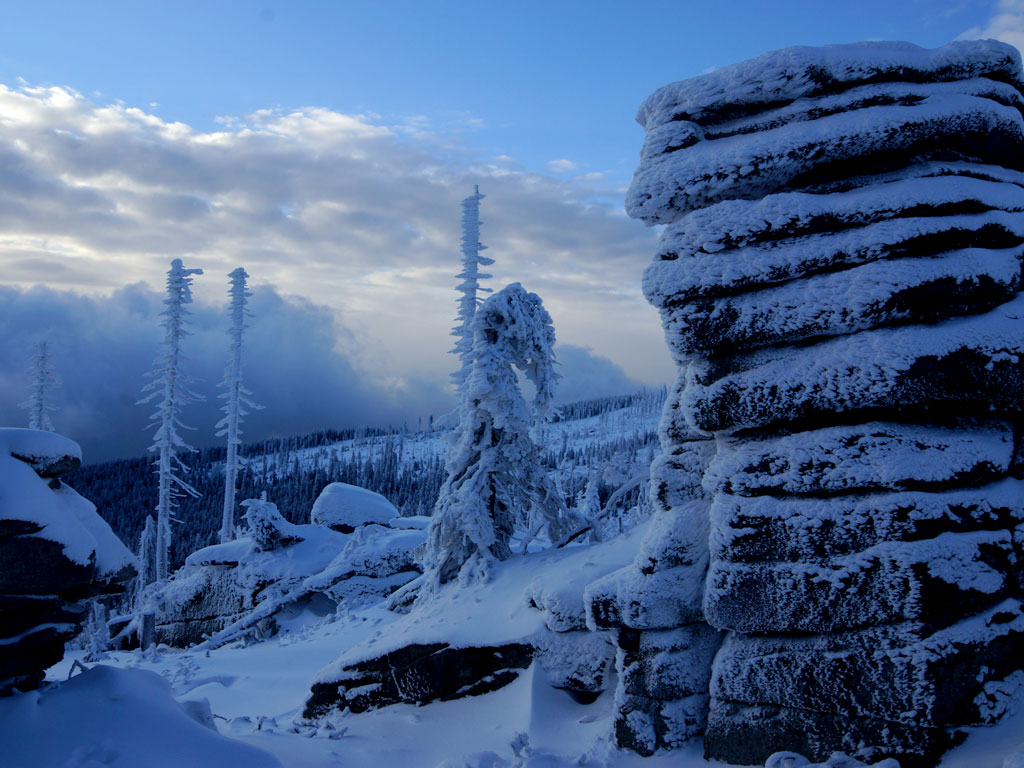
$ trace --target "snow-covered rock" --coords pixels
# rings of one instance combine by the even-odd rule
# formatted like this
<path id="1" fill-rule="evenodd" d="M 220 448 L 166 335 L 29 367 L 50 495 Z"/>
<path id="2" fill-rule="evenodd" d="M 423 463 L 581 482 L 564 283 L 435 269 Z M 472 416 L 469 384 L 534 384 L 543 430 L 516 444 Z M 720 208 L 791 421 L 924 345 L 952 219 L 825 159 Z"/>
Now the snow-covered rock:
<path id="1" fill-rule="evenodd" d="M 10 694 L 13 689 L 30 690 L 42 681 L 45 668 L 62 659 L 65 642 L 80 633 L 89 608 L 84 598 L 106 593 L 118 593 L 135 573 L 136 560 L 97 513 L 95 507 L 58 479 L 58 475 L 79 465 L 81 453 L 75 442 L 51 432 L 23 429 L 0 429 L 0 695 Z"/>
<path id="2" fill-rule="evenodd" d="M 304 717 L 319 721 L 345 711 L 366 711 L 404 702 L 418 704 L 486 693 L 511 683 L 536 660 L 549 684 L 583 698 L 598 695 L 605 686 L 614 649 L 607 633 L 578 629 L 588 581 L 620 568 L 633 560 L 646 525 L 642 524 L 621 536 L 603 543 L 544 550 L 494 564 L 488 579 L 442 585 L 427 599 L 417 600 L 409 611 L 359 645 L 346 649 L 314 678 Z"/>
<path id="3" fill-rule="evenodd" d="M 343 533 L 351 533 L 357 528 L 368 524 L 388 525 L 391 520 L 399 517 L 398 510 L 384 496 L 365 488 L 344 483 L 336 482 L 326 486 L 314 503 L 310 515 L 311 523 L 326 526 Z"/>
<path id="4" fill-rule="evenodd" d="M 664 457 L 652 468 L 652 495 L 664 527 L 642 559 L 590 586 L 590 624 L 653 638 L 699 618 L 676 610 L 682 596 L 703 601 L 700 615 L 728 636 L 714 663 L 705 744 L 709 758 L 760 765 L 775 752 L 823 762 L 833 750 L 871 759 L 893 755 L 906 767 L 932 765 L 955 740 L 946 728 L 990 722 L 1000 715 L 985 697 L 1020 671 L 1024 645 L 1016 602 L 1024 582 L 1024 511 L 1018 486 L 1024 476 L 1019 430 L 1024 391 L 1024 300 L 1020 293 L 1024 218 L 1024 80 L 1018 51 L 996 41 L 973 41 L 928 51 L 902 42 L 787 49 L 659 89 L 639 110 L 647 136 L 625 206 L 632 217 L 665 227 L 642 286 L 658 310 L 679 378 L 666 403 L 660 433 Z M 674 739 L 649 681 L 619 690 L 616 739 L 644 755 Z M 631 681 L 634 666 L 619 660 L 619 677 Z M 680 726 L 676 739 L 690 735 L 696 718 Z M 686 569 L 707 574 L 696 585 Z"/>
<path id="5" fill-rule="evenodd" d="M 233 627 L 265 634 L 276 631 L 275 613 L 304 607 L 321 612 L 334 609 L 339 603 L 384 598 L 421 573 L 414 554 L 424 541 L 427 533 L 419 527 L 395 529 L 383 524 L 366 525 L 346 534 L 320 524 L 299 525 L 286 522 L 271 502 L 252 500 L 245 502 L 249 535 L 224 544 L 213 545 L 193 553 L 158 595 L 162 608 L 157 628 L 160 641 L 182 648 Z M 253 617 L 252 627 L 242 627 L 247 616 Z"/>

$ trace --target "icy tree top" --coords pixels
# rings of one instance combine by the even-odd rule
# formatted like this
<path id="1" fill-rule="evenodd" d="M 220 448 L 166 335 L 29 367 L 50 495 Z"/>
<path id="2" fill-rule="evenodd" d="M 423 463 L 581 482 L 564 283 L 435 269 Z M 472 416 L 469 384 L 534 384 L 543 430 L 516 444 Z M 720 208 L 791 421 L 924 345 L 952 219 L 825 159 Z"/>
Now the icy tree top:
<path id="1" fill-rule="evenodd" d="M 648 130 L 671 121 L 688 120 L 703 124 L 736 117 L 761 109 L 786 103 L 802 97 L 820 96 L 860 84 L 892 82 L 938 82 L 983 77 L 1024 87 L 1021 75 L 1021 55 L 1014 46 L 994 40 L 956 41 L 935 49 L 925 49 L 907 42 L 869 42 L 819 47 L 792 47 L 766 53 L 753 59 L 728 66 L 707 74 L 669 84 L 658 89 L 639 108 L 636 120 Z"/>

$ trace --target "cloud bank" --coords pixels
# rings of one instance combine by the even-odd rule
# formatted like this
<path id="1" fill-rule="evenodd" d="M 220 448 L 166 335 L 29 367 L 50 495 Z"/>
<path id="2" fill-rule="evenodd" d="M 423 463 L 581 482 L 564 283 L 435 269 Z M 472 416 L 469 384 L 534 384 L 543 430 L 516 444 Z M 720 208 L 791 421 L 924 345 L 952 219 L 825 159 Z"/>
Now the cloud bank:
<path id="1" fill-rule="evenodd" d="M 567 160 L 553 176 L 525 172 L 509 157 L 488 158 L 468 149 L 456 134 L 435 130 L 424 119 L 386 126 L 375 114 L 347 115 L 318 107 L 286 112 L 268 110 L 220 121 L 220 130 L 204 132 L 119 103 L 99 104 L 67 88 L 23 86 L 0 88 L 0 282 L 24 288 L 41 283 L 55 289 L 105 296 L 134 281 L 161 286 L 168 262 L 176 256 L 216 277 L 241 264 L 260 283 L 331 309 L 361 343 L 346 352 L 351 365 L 401 383 L 425 378 L 444 388 L 451 363 L 445 354 L 455 310 L 454 275 L 458 270 L 459 202 L 479 183 L 484 194 L 482 238 L 495 260 L 493 288 L 518 280 L 543 297 L 562 343 L 592 348 L 644 382 L 659 383 L 672 372 L 655 313 L 643 299 L 638 285 L 656 236 L 621 212 L 622 190 L 609 186 L 597 171 L 573 177 Z M 221 280 L 202 278 L 195 285 L 198 300 L 220 302 Z"/>
<path id="2" fill-rule="evenodd" d="M 26 370 L 35 342 L 47 340 L 53 365 L 64 384 L 52 393 L 54 428 L 81 443 L 87 463 L 144 454 L 152 436 L 145 428 L 153 405 L 137 405 L 164 333 L 160 326 L 163 296 L 139 283 L 116 290 L 108 297 L 93 297 L 38 287 L 26 291 L 0 286 L 0 424 L 25 425 L 28 414 L 16 405 L 27 398 L 30 378 Z M 443 385 L 423 378 L 382 376 L 351 363 L 362 343 L 358 336 L 340 323 L 334 311 L 299 297 L 284 296 L 267 286 L 255 289 L 250 306 L 254 314 L 246 333 L 243 360 L 245 383 L 265 409 L 252 412 L 243 422 L 244 440 L 305 434 L 319 429 L 407 424 L 412 428 L 454 408 L 455 400 Z M 221 443 L 212 427 L 220 417 L 219 385 L 228 356 L 227 320 L 221 307 L 193 304 L 189 321 L 190 336 L 184 342 L 185 370 L 197 380 L 193 388 L 207 399 L 183 408 L 182 421 L 195 429 L 184 435 L 196 447 Z M 559 400 L 565 401 L 633 391 L 637 386 L 613 363 L 574 346 L 558 348 L 563 377 Z M 453 367 L 456 358 L 446 356 Z"/>
<path id="3" fill-rule="evenodd" d="M 993 5 L 993 13 L 986 23 L 980 26 L 972 28 L 960 35 L 960 39 L 981 39 L 994 38 L 1011 44 L 1024 51 L 1024 0 L 998 0 Z"/>

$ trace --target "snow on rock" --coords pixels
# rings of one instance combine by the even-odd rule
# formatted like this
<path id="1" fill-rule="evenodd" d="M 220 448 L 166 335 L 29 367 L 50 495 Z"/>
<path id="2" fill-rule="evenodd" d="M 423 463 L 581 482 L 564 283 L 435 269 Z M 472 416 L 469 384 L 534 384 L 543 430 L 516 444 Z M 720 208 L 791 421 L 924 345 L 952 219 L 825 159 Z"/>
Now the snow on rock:
<path id="1" fill-rule="evenodd" d="M 271 635 L 277 629 L 276 613 L 300 605 L 319 611 L 327 611 L 344 601 L 352 603 L 385 597 L 421 573 L 414 554 L 424 541 L 427 533 L 420 528 L 395 529 L 379 524 L 356 528 L 349 535 L 319 524 L 298 525 L 286 522 L 271 502 L 252 500 L 244 502 L 250 534 L 224 544 L 209 546 L 191 555 L 158 595 L 163 607 L 157 629 L 161 641 L 181 648 L 237 625 L 239 630 Z M 244 626 L 247 615 L 253 617 L 252 626 Z"/>
<path id="2" fill-rule="evenodd" d="M 996 479 L 1008 473 L 1014 450 L 1013 426 L 1008 422 L 995 420 L 964 423 L 957 428 L 877 422 L 799 432 L 771 439 L 727 439 L 719 442 L 719 449 L 703 477 L 707 492 L 754 496 L 771 493 L 788 496 L 844 493 L 854 491 L 926 489 Z"/>
<path id="3" fill-rule="evenodd" d="M 97 513 L 95 507 L 64 484 L 56 476 L 79 465 L 81 451 L 74 442 L 50 432 L 22 429 L 0 429 L 0 695 L 10 694 L 14 689 L 29 690 L 40 684 L 45 668 L 62 659 L 65 642 L 80 633 L 90 605 L 84 599 L 100 594 L 123 592 L 123 584 L 135 574 L 136 560 Z"/>
<path id="4" fill-rule="evenodd" d="M 280 762 L 265 751 L 219 735 L 215 729 L 198 723 L 171 695 L 171 687 L 162 677 L 151 672 L 97 665 L 66 681 L 20 696 L 0 700 L 0 740 L 4 751 L 3 764 L 23 768 L 53 768 L 57 766 L 111 766 L 115 768 L 182 768 L 220 768 L 245 765 L 249 768 L 280 768 Z"/>
<path id="5" fill-rule="evenodd" d="M 645 100 L 637 115 L 637 121 L 648 131 L 660 124 L 684 119 L 710 125 L 736 113 L 751 114 L 779 104 L 787 104 L 799 99 L 837 92 L 864 82 L 902 83 L 943 82 L 984 77 L 1022 87 L 1020 52 L 1008 44 L 988 40 L 955 43 L 929 50 L 906 42 L 874 42 L 817 47 L 792 47 L 770 52 L 750 60 L 720 68 L 711 73 L 661 87 Z"/>
<path id="6" fill-rule="evenodd" d="M 347 598 L 384 597 L 420 574 L 420 568 L 416 555 L 426 539 L 426 532 L 421 529 L 392 529 L 374 525 L 356 529 L 338 555 L 322 570 L 306 579 L 305 584 L 312 589 L 323 592 L 339 602 Z"/>
<path id="7" fill-rule="evenodd" d="M 592 703 L 606 689 L 608 677 L 612 670 L 615 657 L 614 642 L 610 632 L 572 631 L 553 631 L 546 629 L 538 632 L 530 638 L 533 656 L 548 681 L 553 687 L 564 690 L 580 703 Z"/>
<path id="8" fill-rule="evenodd" d="M 773 496 L 739 497 L 724 493 L 717 495 L 711 509 L 710 551 L 713 558 L 737 562 L 750 561 L 821 562 L 835 556 L 865 551 L 884 542 L 911 541 L 933 538 L 940 533 L 974 531 L 981 529 L 1011 530 L 1024 523 L 1024 481 L 1008 478 L 982 487 L 935 492 L 906 492 L 845 495 L 829 499 Z"/>
<path id="9" fill-rule="evenodd" d="M 932 406 L 961 401 L 976 411 L 994 409 L 1014 414 L 1024 399 L 1024 298 L 1019 296 L 983 315 L 952 319 L 940 324 L 869 330 L 807 346 L 782 347 L 755 351 L 731 361 L 728 369 L 709 363 L 693 364 L 688 370 L 688 385 L 682 404 L 696 428 L 711 432 L 752 428 L 801 419 L 822 418 L 830 413 L 893 407 Z"/>
<path id="10" fill-rule="evenodd" d="M 621 567 L 633 559 L 645 525 L 641 524 L 626 534 L 606 543 L 544 550 L 493 564 L 489 579 L 444 585 L 428 600 L 417 600 L 410 612 L 400 616 L 364 642 L 345 651 L 315 677 L 305 709 L 305 717 L 318 721 L 345 710 L 364 711 L 403 702 L 422 703 L 484 693 L 512 683 L 538 654 L 554 685 L 581 693 L 600 691 L 609 655 L 607 642 L 600 634 L 577 631 L 550 632 L 545 623 L 554 620 L 544 606 L 574 606 L 583 601 L 570 593 L 585 589 L 587 578 L 577 578 L 582 573 L 595 575 Z M 572 585 L 565 591 L 545 591 L 535 579 L 556 585 Z M 561 615 L 555 626 L 576 626 Z M 569 660 L 574 648 L 579 658 Z"/>
<path id="11" fill-rule="evenodd" d="M 714 626 L 746 632 L 828 632 L 913 619 L 949 619 L 998 600 L 1016 589 L 1015 569 L 1016 553 L 1009 530 L 942 534 L 933 539 L 908 542 L 885 542 L 858 552 L 821 561 L 787 563 L 765 562 L 737 563 L 718 558 L 710 564 L 704 598 L 704 614 Z"/>
<path id="12" fill-rule="evenodd" d="M 666 340 L 681 352 L 722 352 L 739 349 L 754 349 L 776 343 L 798 341 L 812 337 L 833 336 L 879 327 L 986 311 L 1014 297 L 1020 285 L 1021 248 L 994 250 L 972 248 L 952 251 L 940 255 L 874 261 L 839 272 L 812 276 L 807 279 L 734 296 L 691 301 L 675 309 L 665 320 Z"/>
<path id="13" fill-rule="evenodd" d="M 1024 238 L 1024 227 L 1017 215 L 1024 207 L 1024 176 L 1004 184 L 952 174 L 959 169 L 935 168 L 934 173 L 950 172 L 951 176 L 926 176 L 872 184 L 842 193 L 819 195 L 800 192 L 779 193 L 757 201 L 726 201 L 690 214 L 666 228 L 661 237 L 658 254 L 644 273 L 644 293 L 659 310 L 700 298 L 709 299 L 780 284 L 794 277 L 816 275 L 841 267 L 853 267 L 888 259 L 975 248 L 999 250 L 1019 244 Z"/>
<path id="14" fill-rule="evenodd" d="M 660 433 L 664 457 L 652 468 L 652 494 L 661 516 L 690 526 L 665 527 L 647 558 L 588 587 L 590 624 L 643 635 L 695 622 L 696 617 L 668 610 L 683 594 L 703 600 L 700 615 L 727 635 L 713 667 L 705 742 L 708 757 L 740 764 L 762 764 L 775 751 L 824 762 L 834 749 L 864 759 L 898 757 L 903 768 L 932 765 L 958 739 L 947 728 L 994 721 L 1002 711 L 989 701 L 1021 667 L 1024 642 L 1016 598 L 1024 586 L 1021 481 L 1023 474 L 1018 426 L 1024 394 L 1024 298 L 1020 297 L 1024 228 L 1024 83 L 1018 51 L 996 41 L 972 41 L 926 50 L 902 42 L 787 49 L 657 90 L 639 110 L 647 136 L 625 206 L 632 217 L 666 226 L 643 285 L 646 298 L 658 308 L 679 378 L 665 405 Z M 643 754 L 675 743 L 650 686 L 642 692 L 618 690 L 617 742 Z M 670 578 L 686 567 L 706 573 L 705 581 Z M 688 720 L 675 739 L 693 734 Z"/>
<path id="15" fill-rule="evenodd" d="M 59 434 L 47 431 L 34 429 L 4 428 L 0 432 L 0 453 L 10 455 L 29 464 L 42 477 L 53 477 L 76 468 L 81 463 L 81 450 L 77 443 Z"/>
<path id="16" fill-rule="evenodd" d="M 868 167 L 892 161 L 893 155 L 906 161 L 943 149 L 1024 171 L 1024 152 L 1014 146 L 1024 142 L 1024 128 L 1018 106 L 968 92 L 930 95 L 911 105 L 879 105 L 880 101 L 865 99 L 868 107 L 823 116 L 808 122 L 786 123 L 762 132 L 726 136 L 713 141 L 702 141 L 680 151 L 669 145 L 667 152 L 640 164 L 625 200 L 629 214 L 650 224 L 666 224 L 682 213 L 726 200 L 758 198 L 789 185 L 799 185 L 802 180 L 827 175 L 830 169 L 859 161 Z"/>
<path id="17" fill-rule="evenodd" d="M 989 694 L 995 694 L 994 682 L 1013 677 L 1020 663 L 1009 655 L 1016 646 L 1016 636 L 1024 626 L 1024 617 L 1019 600 L 1009 599 L 975 616 L 941 628 L 918 622 L 887 625 L 853 632 L 782 638 L 729 634 L 715 662 L 712 691 L 716 697 L 734 702 L 766 704 L 818 711 L 835 711 L 853 717 L 870 717 L 930 727 L 989 724 L 1002 714 L 1001 708 L 989 706 Z"/>
<path id="18" fill-rule="evenodd" d="M 310 515 L 311 523 L 330 527 L 342 533 L 351 533 L 358 527 L 371 524 L 388 525 L 391 520 L 399 517 L 398 510 L 383 496 L 373 491 L 345 483 L 335 482 L 326 486 L 314 503 Z"/>

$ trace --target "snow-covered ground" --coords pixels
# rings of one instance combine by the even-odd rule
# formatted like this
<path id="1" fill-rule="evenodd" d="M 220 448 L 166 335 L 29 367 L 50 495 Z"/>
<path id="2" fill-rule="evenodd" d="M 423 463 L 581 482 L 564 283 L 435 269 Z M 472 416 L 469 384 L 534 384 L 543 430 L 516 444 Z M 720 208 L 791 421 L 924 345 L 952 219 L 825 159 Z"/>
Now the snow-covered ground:
<path id="1" fill-rule="evenodd" d="M 50 681 L 72 679 L 54 689 L 0 700 L 0 763 L 7 768 L 45 768 L 109 765 L 136 768 L 216 768 L 273 766 L 274 760 L 237 747 L 254 747 L 274 756 L 283 768 L 378 768 L 389 766 L 416 768 L 551 768 L 586 766 L 610 768 L 706 768 L 723 764 L 704 760 L 699 740 L 682 750 L 644 758 L 611 747 L 612 690 L 584 706 L 549 685 L 536 663 L 507 687 L 486 695 L 420 706 L 396 705 L 356 715 L 342 715 L 316 730 L 299 722 L 311 681 L 343 653 L 349 656 L 361 646 L 399 643 L 420 637 L 453 640 L 462 635 L 477 641 L 520 637 L 542 624 L 542 614 L 526 607 L 524 594 L 542 562 L 566 575 L 595 560 L 580 546 L 577 552 L 537 552 L 500 565 L 491 583 L 466 590 L 443 609 L 433 606 L 420 629 L 409 618 L 370 604 L 321 619 L 305 613 L 288 621 L 279 636 L 254 644 L 235 643 L 209 652 L 165 649 L 152 656 L 135 652 L 116 652 L 85 674 L 71 667 L 83 655 L 76 650 L 48 672 Z M 1024 699 L 1017 699 L 998 727 L 973 729 L 964 745 L 947 755 L 940 768 L 1020 768 L 1024 763 Z M 170 693 L 193 713 L 192 722 L 175 708 L 153 671 L 167 681 Z M 208 710 L 222 738 L 194 722 Z M 628 556 L 628 541 L 621 552 L 609 552 L 603 559 L 618 560 Z M 117 677 L 103 664 L 126 671 Z"/>

